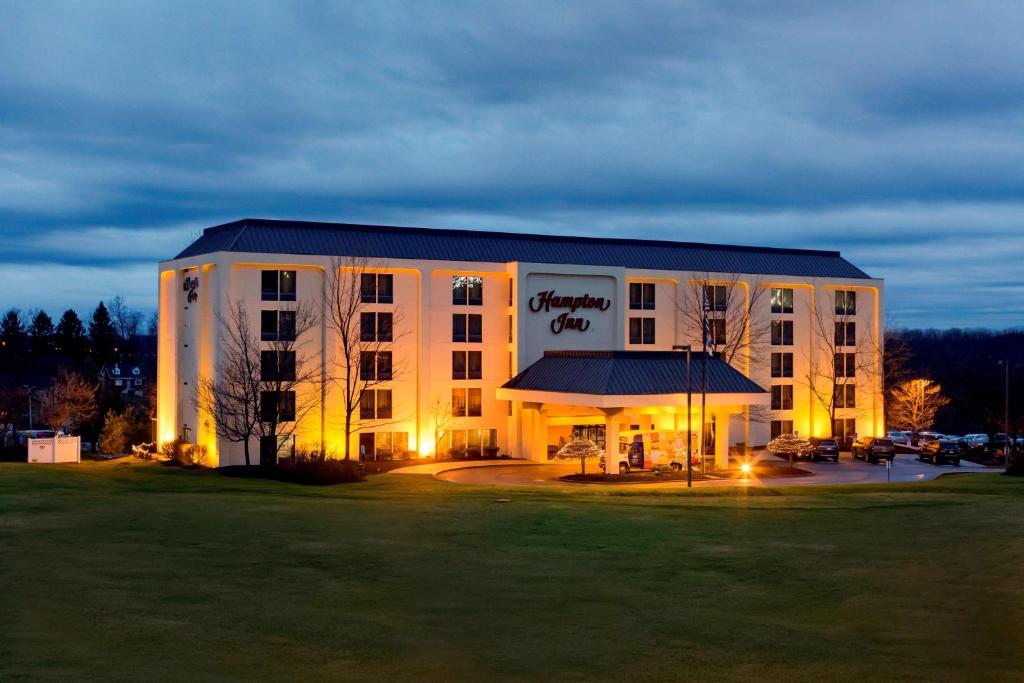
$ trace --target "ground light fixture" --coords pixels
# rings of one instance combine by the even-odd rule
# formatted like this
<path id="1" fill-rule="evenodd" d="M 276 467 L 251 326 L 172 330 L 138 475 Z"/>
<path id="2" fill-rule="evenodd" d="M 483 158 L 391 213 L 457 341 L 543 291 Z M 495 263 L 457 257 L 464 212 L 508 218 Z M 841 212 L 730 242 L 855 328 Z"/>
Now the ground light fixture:
<path id="1" fill-rule="evenodd" d="M 746 478 L 751 472 L 751 467 L 750 463 L 743 463 L 740 467 L 741 472 Z"/>

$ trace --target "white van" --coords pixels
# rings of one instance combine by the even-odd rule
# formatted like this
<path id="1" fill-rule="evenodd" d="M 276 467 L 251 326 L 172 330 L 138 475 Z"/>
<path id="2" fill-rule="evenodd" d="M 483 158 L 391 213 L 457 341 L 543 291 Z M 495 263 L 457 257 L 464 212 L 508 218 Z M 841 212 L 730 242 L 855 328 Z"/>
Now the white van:
<path id="1" fill-rule="evenodd" d="M 602 456 L 601 465 L 606 472 L 624 474 L 634 471 L 647 471 L 663 468 L 678 472 L 686 468 L 686 451 L 685 432 L 679 432 L 648 430 L 630 430 L 619 433 L 618 458 L 609 465 Z M 702 460 L 699 451 L 699 434 L 691 431 L 691 463 L 698 468 Z"/>

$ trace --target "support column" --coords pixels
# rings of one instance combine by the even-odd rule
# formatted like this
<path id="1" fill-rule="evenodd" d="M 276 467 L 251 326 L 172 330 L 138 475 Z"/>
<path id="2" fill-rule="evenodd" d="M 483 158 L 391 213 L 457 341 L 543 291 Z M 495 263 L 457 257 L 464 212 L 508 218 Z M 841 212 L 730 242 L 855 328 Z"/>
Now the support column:
<path id="1" fill-rule="evenodd" d="M 715 460 L 716 468 L 721 469 L 727 469 L 729 464 L 729 429 L 730 415 L 726 412 L 715 414 Z"/>
<path id="2" fill-rule="evenodd" d="M 619 461 L 618 435 L 621 424 L 622 409 L 601 409 L 604 414 L 605 438 L 605 461 L 606 473 L 614 474 L 618 474 L 618 459 Z"/>
<path id="3" fill-rule="evenodd" d="M 541 407 L 537 412 L 535 427 L 534 443 L 531 455 L 531 460 L 538 462 L 547 462 L 548 458 L 547 454 L 548 428 L 546 411 Z"/>

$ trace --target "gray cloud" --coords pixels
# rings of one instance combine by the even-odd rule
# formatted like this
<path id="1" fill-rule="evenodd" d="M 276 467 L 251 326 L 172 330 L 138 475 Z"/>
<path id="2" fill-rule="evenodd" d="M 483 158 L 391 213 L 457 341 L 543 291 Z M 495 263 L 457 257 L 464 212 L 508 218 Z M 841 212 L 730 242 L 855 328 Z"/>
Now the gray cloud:
<path id="1" fill-rule="evenodd" d="M 886 278 L 891 316 L 904 325 L 1023 325 L 1024 315 L 1019 269 L 1024 250 L 1024 53 L 1018 35 L 1024 12 L 1020 3 L 851 2 L 829 3 L 608 2 L 562 3 L 183 3 L 0 3 L 0 228 L 6 238 L 0 268 L 6 282 L 35 276 L 36 287 L 3 287 L 0 305 L 93 306 L 97 297 L 123 293 L 143 308 L 154 305 L 155 261 L 172 255 L 202 227 L 245 215 L 633 236 L 839 249 L 872 274 Z"/>

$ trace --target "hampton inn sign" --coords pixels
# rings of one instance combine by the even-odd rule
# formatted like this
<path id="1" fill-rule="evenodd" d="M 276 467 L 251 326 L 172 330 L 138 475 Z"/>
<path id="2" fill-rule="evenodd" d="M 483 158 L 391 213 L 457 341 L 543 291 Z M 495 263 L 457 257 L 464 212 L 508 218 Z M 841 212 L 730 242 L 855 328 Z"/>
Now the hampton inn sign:
<path id="1" fill-rule="evenodd" d="M 242 464 L 242 444 L 221 437 L 213 414 L 197 408 L 196 388 L 204 379 L 218 381 L 225 366 L 226 312 L 242 310 L 271 377 L 295 360 L 281 359 L 279 341 L 294 333 L 297 310 L 324 311 L 331 280 L 358 268 L 359 380 L 368 382 L 346 438 L 346 403 L 339 386 L 324 378 L 338 376 L 340 339 L 327 314 L 300 329 L 293 348 L 325 369 L 310 375 L 309 383 L 272 396 L 262 387 L 260 408 L 277 407 L 276 419 L 289 423 L 289 439 L 249 444 L 265 460 L 296 446 L 342 454 L 347 437 L 351 453 L 378 458 L 504 454 L 544 462 L 574 437 L 591 439 L 612 456 L 640 440 L 650 449 L 686 441 L 685 362 L 673 346 L 690 345 L 699 352 L 706 334 L 691 312 L 704 310 L 720 354 L 694 354 L 695 377 L 707 376 L 702 457 L 725 465 L 731 445 L 764 445 L 773 434 L 835 435 L 841 439 L 882 430 L 879 345 L 884 285 L 834 252 L 674 242 L 249 219 L 209 228 L 175 257 L 159 264 L 158 429 L 161 441 L 184 437 L 206 446 L 211 465 Z M 701 414 L 695 407 L 688 422 L 699 430 Z M 815 368 L 833 367 L 843 371 L 815 376 Z"/>
<path id="2" fill-rule="evenodd" d="M 550 329 L 555 334 L 559 334 L 564 330 L 575 330 L 583 332 L 590 328 L 590 321 L 582 317 L 569 317 L 581 309 L 592 309 L 599 312 L 608 310 L 612 302 L 602 297 L 591 297 L 588 293 L 581 296 L 558 296 L 554 289 L 541 292 L 529 300 L 529 308 L 532 313 L 549 312 L 553 309 L 568 309 L 567 313 L 563 312 L 550 321 Z"/>

